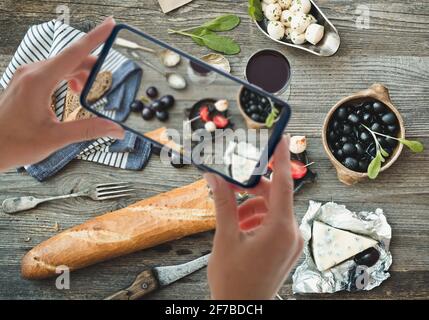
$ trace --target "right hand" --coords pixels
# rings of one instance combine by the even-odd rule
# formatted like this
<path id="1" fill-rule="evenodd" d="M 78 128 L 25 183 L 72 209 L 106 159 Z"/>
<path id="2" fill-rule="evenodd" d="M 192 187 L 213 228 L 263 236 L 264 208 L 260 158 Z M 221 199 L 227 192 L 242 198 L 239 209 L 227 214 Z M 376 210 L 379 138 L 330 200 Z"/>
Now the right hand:
<path id="1" fill-rule="evenodd" d="M 301 254 L 304 242 L 299 230 L 294 214 L 293 205 L 293 180 L 291 176 L 291 170 L 289 148 L 289 138 L 283 138 L 276 149 L 274 156 L 273 180 L 269 181 L 263 178 L 256 188 L 245 190 L 257 196 L 249 200 L 237 207 L 234 190 L 238 191 L 236 187 L 229 184 L 219 176 L 212 174 L 204 174 L 213 192 L 216 211 L 217 225 L 212 254 L 209 261 L 208 270 L 208 278 L 212 299 L 273 299 Z"/>

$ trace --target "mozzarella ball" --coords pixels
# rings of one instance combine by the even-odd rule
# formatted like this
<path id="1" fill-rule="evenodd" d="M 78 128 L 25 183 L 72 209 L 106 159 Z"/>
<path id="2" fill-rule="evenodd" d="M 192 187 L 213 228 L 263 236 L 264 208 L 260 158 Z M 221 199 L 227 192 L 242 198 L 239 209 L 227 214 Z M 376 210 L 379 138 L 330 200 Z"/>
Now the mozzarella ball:
<path id="1" fill-rule="evenodd" d="M 276 3 L 278 1 L 276 0 L 263 0 L 263 3 L 270 4 Z"/>
<path id="2" fill-rule="evenodd" d="M 209 132 L 214 132 L 216 130 L 216 126 L 214 122 L 213 121 L 209 121 L 205 123 L 205 129 Z"/>
<path id="3" fill-rule="evenodd" d="M 321 25 L 313 23 L 309 25 L 305 33 L 305 39 L 312 44 L 315 45 L 323 38 L 324 34 L 324 27 Z"/>
<path id="4" fill-rule="evenodd" d="M 305 136 L 292 136 L 291 138 L 290 136 L 289 151 L 295 154 L 299 154 L 305 151 L 307 147 L 307 141 Z"/>
<path id="5" fill-rule="evenodd" d="M 282 12 L 280 5 L 276 3 L 275 3 L 267 5 L 265 11 L 265 15 L 268 20 L 275 21 L 279 20 Z"/>
<path id="6" fill-rule="evenodd" d="M 309 25 L 311 20 L 310 19 L 306 14 L 299 13 L 293 16 L 292 17 L 291 22 L 291 26 L 292 30 L 297 32 L 298 33 L 304 33 L 307 28 Z"/>
<path id="7" fill-rule="evenodd" d="M 310 22 L 310 24 L 315 23 L 317 23 L 317 19 L 311 14 L 308 14 L 307 17 L 309 18 Z"/>
<path id="8" fill-rule="evenodd" d="M 277 21 L 271 21 L 268 23 L 267 30 L 268 34 L 273 38 L 277 40 L 279 40 L 283 38 L 285 33 L 285 28 L 283 24 Z"/>
<path id="9" fill-rule="evenodd" d="M 286 28 L 285 31 L 285 35 L 286 39 L 291 40 L 291 36 L 292 30 L 291 28 Z"/>
<path id="10" fill-rule="evenodd" d="M 296 31 L 292 31 L 290 37 L 291 35 L 291 41 L 295 44 L 301 44 L 305 43 L 305 34 L 303 33 L 299 33 Z"/>
<path id="11" fill-rule="evenodd" d="M 291 26 L 291 22 L 293 14 L 290 10 L 284 10 L 281 15 L 280 21 L 282 22 L 284 26 L 289 27 Z"/>
<path id="12" fill-rule="evenodd" d="M 262 12 L 265 14 L 266 7 L 269 5 L 264 2 L 261 3 Z"/>
<path id="13" fill-rule="evenodd" d="M 311 8 L 311 2 L 308 0 L 293 0 L 291 6 L 290 5 L 290 10 L 293 12 L 299 12 L 307 14 L 310 12 Z"/>
<path id="14" fill-rule="evenodd" d="M 292 0 L 278 0 L 278 4 L 280 5 L 283 10 L 288 9 L 290 6 L 292 2 Z"/>

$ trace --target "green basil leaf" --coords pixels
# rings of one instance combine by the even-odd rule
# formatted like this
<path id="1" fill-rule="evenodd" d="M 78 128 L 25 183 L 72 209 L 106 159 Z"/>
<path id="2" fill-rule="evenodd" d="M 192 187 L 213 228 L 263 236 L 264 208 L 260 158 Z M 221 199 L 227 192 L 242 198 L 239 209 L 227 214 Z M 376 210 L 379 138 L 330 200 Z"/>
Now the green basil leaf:
<path id="1" fill-rule="evenodd" d="M 249 5 L 248 12 L 249 14 L 254 20 L 259 21 L 263 20 L 264 16 L 262 10 L 261 0 L 249 0 Z"/>
<path id="2" fill-rule="evenodd" d="M 214 33 L 209 33 L 202 36 L 202 39 L 205 45 L 209 48 L 216 51 L 229 55 L 236 54 L 240 52 L 240 47 L 233 39 L 228 37 L 220 36 Z"/>
<path id="3" fill-rule="evenodd" d="M 378 152 L 376 156 L 371 162 L 368 167 L 367 172 L 369 178 L 371 179 L 375 179 L 378 175 L 380 171 L 381 167 L 381 161 L 380 156 L 382 155 Z"/>
<path id="4" fill-rule="evenodd" d="M 271 111 L 267 118 L 266 117 L 265 125 L 267 128 L 271 128 L 273 126 L 274 122 L 278 116 L 279 112 L 279 110 L 274 107 L 272 107 Z"/>
<path id="5" fill-rule="evenodd" d="M 211 31 L 201 27 L 199 27 L 197 28 L 192 30 L 190 33 L 198 37 L 191 37 L 194 42 L 201 46 L 203 46 L 205 45 L 203 40 L 201 38 L 197 38 L 200 37 L 201 37 L 207 34 L 212 33 Z"/>
<path id="6" fill-rule="evenodd" d="M 399 139 L 400 142 L 405 145 L 413 152 L 414 152 L 418 153 L 423 151 L 424 149 L 424 147 L 422 143 L 418 141 L 413 140 Z"/>
<path id="7" fill-rule="evenodd" d="M 202 27 L 208 29 L 212 31 L 226 31 L 234 29 L 235 27 L 239 25 L 240 21 L 240 18 L 236 15 L 230 14 L 228 15 L 224 15 L 216 18 L 203 24 Z"/>
<path id="8" fill-rule="evenodd" d="M 380 145 L 380 151 L 383 157 L 388 157 L 389 156 L 389 152 L 388 154 Z"/>

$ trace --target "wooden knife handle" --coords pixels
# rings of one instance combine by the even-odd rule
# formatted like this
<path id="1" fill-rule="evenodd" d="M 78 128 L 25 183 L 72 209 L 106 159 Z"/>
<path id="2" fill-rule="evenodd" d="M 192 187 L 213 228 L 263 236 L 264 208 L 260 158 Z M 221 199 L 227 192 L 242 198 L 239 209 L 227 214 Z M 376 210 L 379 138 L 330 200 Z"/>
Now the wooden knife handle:
<path id="1" fill-rule="evenodd" d="M 140 298 L 158 289 L 159 287 L 159 283 L 155 275 L 153 270 L 146 270 L 141 273 L 137 276 L 135 280 L 129 287 L 118 292 L 104 299 L 106 300 L 135 300 Z"/>

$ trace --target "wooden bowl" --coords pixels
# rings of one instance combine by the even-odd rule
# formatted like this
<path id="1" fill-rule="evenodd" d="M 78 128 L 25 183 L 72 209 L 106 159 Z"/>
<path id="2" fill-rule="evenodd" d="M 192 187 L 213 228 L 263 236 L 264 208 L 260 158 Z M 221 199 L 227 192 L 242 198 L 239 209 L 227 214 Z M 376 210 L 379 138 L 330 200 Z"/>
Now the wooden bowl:
<path id="1" fill-rule="evenodd" d="M 242 86 L 241 87 L 238 92 L 237 99 L 237 105 L 240 112 L 245 120 L 247 127 L 251 129 L 257 129 L 266 128 L 265 122 L 263 123 L 254 121 L 254 120 L 247 115 L 241 103 L 241 99 L 240 99 L 242 92 L 245 88 L 246 87 Z M 274 123 L 276 123 L 280 117 L 277 117 L 274 121 Z"/>
<path id="2" fill-rule="evenodd" d="M 327 139 L 328 125 L 334 113 L 337 109 L 350 101 L 363 102 L 369 99 L 375 99 L 381 102 L 391 110 L 395 115 L 399 123 L 399 138 L 405 138 L 405 130 L 402 117 L 392 102 L 387 88 L 380 84 L 375 83 L 368 89 L 356 93 L 341 100 L 331 108 L 326 117 L 323 126 L 322 133 L 323 145 L 326 153 L 337 171 L 338 179 L 345 184 L 350 185 L 354 184 L 364 179 L 368 178 L 368 174 L 351 170 L 346 167 L 334 157 L 329 147 Z M 380 172 L 382 172 L 389 168 L 398 158 L 403 148 L 402 144 L 398 143 L 390 157 L 383 165 Z"/>

